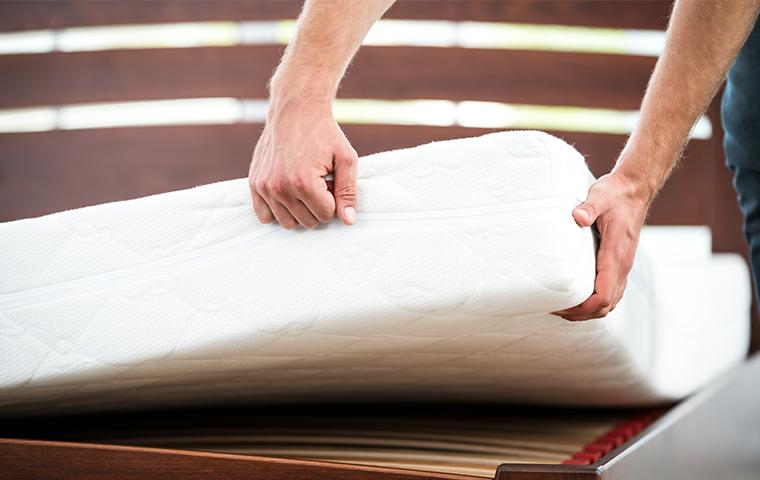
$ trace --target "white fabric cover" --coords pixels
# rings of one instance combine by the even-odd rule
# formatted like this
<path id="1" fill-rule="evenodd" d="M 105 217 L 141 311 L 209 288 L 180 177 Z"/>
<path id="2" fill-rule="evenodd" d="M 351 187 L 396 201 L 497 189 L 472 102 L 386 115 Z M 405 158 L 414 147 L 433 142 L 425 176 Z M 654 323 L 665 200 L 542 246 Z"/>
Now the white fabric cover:
<path id="1" fill-rule="evenodd" d="M 313 231 L 289 231 L 256 221 L 244 178 L 130 201 L 106 204 L 0 225 L 0 412 L 11 413 L 175 405 L 230 401 L 398 400 L 507 401 L 588 405 L 644 404 L 683 397 L 743 358 L 747 348 L 750 295 L 747 270 L 742 260 L 730 255 L 647 262 L 646 251 L 640 251 L 624 300 L 606 319 L 572 323 L 547 313 L 581 303 L 593 290 L 595 268 L 593 232 L 577 227 L 570 212 L 584 198 L 592 178 L 581 155 L 565 142 L 541 132 L 505 132 L 362 157 L 358 178 L 359 222 L 350 228 L 336 222 Z"/>

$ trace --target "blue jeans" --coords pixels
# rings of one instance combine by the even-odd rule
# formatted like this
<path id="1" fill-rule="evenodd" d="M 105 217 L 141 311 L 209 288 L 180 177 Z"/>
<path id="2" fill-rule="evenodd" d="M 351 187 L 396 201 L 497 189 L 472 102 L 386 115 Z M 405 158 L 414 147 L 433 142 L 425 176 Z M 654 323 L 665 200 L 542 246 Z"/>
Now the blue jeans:
<path id="1" fill-rule="evenodd" d="M 744 216 L 744 232 L 749 245 L 750 260 L 754 279 L 756 298 L 760 299 L 758 286 L 760 285 L 760 22 L 757 22 L 747 41 L 729 72 L 721 106 L 722 123 L 725 132 L 724 143 L 727 164 L 733 173 L 733 183 L 738 195 L 739 204 Z"/>

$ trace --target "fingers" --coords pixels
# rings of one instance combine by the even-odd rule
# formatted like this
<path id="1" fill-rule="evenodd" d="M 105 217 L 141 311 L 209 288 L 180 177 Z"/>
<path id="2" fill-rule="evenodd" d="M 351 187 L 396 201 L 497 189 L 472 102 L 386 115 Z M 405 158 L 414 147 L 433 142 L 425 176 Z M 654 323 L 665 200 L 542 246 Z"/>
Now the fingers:
<path id="1" fill-rule="evenodd" d="M 334 194 L 337 216 L 347 225 L 352 225 L 357 222 L 356 201 L 356 183 L 358 156 L 355 150 L 349 147 L 335 156 L 334 163 Z"/>
<path id="2" fill-rule="evenodd" d="M 597 269 L 594 287 L 594 293 L 585 301 L 577 306 L 552 313 L 568 320 L 578 321 L 604 317 L 613 310 L 619 298 L 615 296 L 616 284 L 619 276 L 614 251 L 610 246 L 615 244 L 616 239 L 610 237 L 604 232 L 597 257 Z M 589 190 L 586 200 L 576 207 L 572 213 L 574 219 L 580 227 L 589 227 L 608 210 L 608 201 L 603 189 L 596 182 Z"/>
<path id="3" fill-rule="evenodd" d="M 312 216 L 322 223 L 327 223 L 331 221 L 335 214 L 335 202 L 333 197 L 328 188 L 328 183 L 320 176 L 316 176 L 310 180 L 311 185 L 307 187 L 303 187 L 299 188 L 299 199 L 309 211 Z"/>
<path id="4" fill-rule="evenodd" d="M 253 178 L 252 173 L 249 179 L 249 186 L 254 206 L 254 210 L 259 220 L 263 223 L 270 223 L 274 220 L 286 229 L 291 229 L 296 227 L 299 223 L 286 207 L 276 198 L 274 192 L 281 188 L 281 184 L 273 185 L 271 181 L 267 181 L 260 178 Z"/>
<path id="5" fill-rule="evenodd" d="M 552 313 L 569 320 L 578 321 L 604 317 L 615 308 L 625 290 L 628 274 L 633 266 L 639 235 L 652 195 L 631 194 L 637 191 L 632 185 L 611 173 L 599 178 L 589 190 L 586 200 L 573 210 L 573 217 L 579 226 L 588 227 L 596 223 L 601 237 L 596 264 L 596 276 L 593 294 L 580 305 Z"/>
<path id="6" fill-rule="evenodd" d="M 275 176 L 254 179 L 250 181 L 250 188 L 255 212 L 261 223 L 270 223 L 274 220 L 286 229 L 290 229 L 300 225 L 306 228 L 315 228 L 321 223 L 328 223 L 334 217 L 334 199 L 327 189 L 326 182 L 316 173 L 310 181 L 301 176 L 285 180 Z"/>
<path id="7" fill-rule="evenodd" d="M 627 281 L 627 275 L 631 268 L 635 251 L 635 245 L 629 245 L 630 241 L 624 232 L 613 228 L 607 228 L 603 234 L 597 258 L 597 272 L 594 285 L 594 293 L 585 301 L 577 306 L 553 313 L 567 320 L 580 321 L 604 317 L 615 308 L 623 294 Z"/>
<path id="8" fill-rule="evenodd" d="M 290 199 L 284 199 L 281 203 L 300 225 L 306 228 L 312 229 L 318 226 L 320 222 L 304 204 L 304 203 L 297 199 L 288 198 Z"/>
<path id="9" fill-rule="evenodd" d="M 576 321 L 581 321 L 605 317 L 614 309 L 622 296 L 626 284 L 627 270 L 624 270 L 624 263 L 609 246 L 612 239 L 608 237 L 606 248 L 600 248 L 597 261 L 597 273 L 594 286 L 594 293 L 585 301 L 577 306 L 553 313 L 567 320 Z"/>
<path id="10" fill-rule="evenodd" d="M 297 220 L 291 214 L 285 206 L 278 202 L 272 199 L 268 203 L 268 204 L 275 217 L 276 221 L 285 229 L 291 229 L 295 228 L 299 224 Z"/>
<path id="11" fill-rule="evenodd" d="M 320 222 L 300 200 L 290 195 L 290 190 L 281 186 L 273 188 L 269 185 L 264 187 L 264 195 L 262 196 L 279 224 L 286 229 L 292 229 L 300 225 L 309 229 L 317 227 Z"/>
<path id="12" fill-rule="evenodd" d="M 608 209 L 608 197 L 603 189 L 596 184 L 590 189 L 586 200 L 576 207 L 573 211 L 573 217 L 578 225 L 582 227 L 590 227 L 597 219 L 601 215 Z"/>
<path id="13" fill-rule="evenodd" d="M 253 202 L 254 210 L 258 218 L 262 223 L 266 224 L 270 223 L 276 219 L 273 214 L 265 200 L 252 188 L 251 193 Z"/>
<path id="14" fill-rule="evenodd" d="M 617 303 L 622 295 L 622 291 L 618 288 L 617 281 L 618 276 L 617 272 L 611 271 L 600 271 L 597 275 L 595 283 L 595 292 L 585 301 L 577 306 L 553 313 L 567 320 L 574 321 L 582 321 L 605 317 L 616 307 Z"/>
<path id="15" fill-rule="evenodd" d="M 254 208 L 259 219 L 266 223 L 275 220 L 288 229 L 294 222 L 308 228 L 329 222 L 336 216 L 336 201 L 340 203 L 337 214 L 344 223 L 351 224 L 356 221 L 355 194 L 357 155 L 334 119 L 330 102 L 309 102 L 299 104 L 299 108 L 273 108 L 268 114 L 267 121 L 254 150 L 249 171 L 249 180 Z M 331 173 L 337 178 L 332 184 L 335 194 L 331 191 L 325 176 Z"/>

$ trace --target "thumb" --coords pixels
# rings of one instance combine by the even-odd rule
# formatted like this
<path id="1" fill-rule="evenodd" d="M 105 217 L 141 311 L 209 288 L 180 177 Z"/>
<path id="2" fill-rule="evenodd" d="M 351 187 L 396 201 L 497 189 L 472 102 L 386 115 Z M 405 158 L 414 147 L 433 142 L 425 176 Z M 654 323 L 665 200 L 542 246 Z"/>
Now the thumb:
<path id="1" fill-rule="evenodd" d="M 350 147 L 335 156 L 334 163 L 334 193 L 337 216 L 347 225 L 352 225 L 357 221 L 356 202 L 356 183 L 358 156 L 356 151 Z"/>
<path id="2" fill-rule="evenodd" d="M 597 218 L 605 209 L 606 201 L 604 197 L 592 186 L 589 192 L 587 199 L 575 208 L 572 213 L 577 224 L 582 227 L 589 227 L 595 222 Z"/>

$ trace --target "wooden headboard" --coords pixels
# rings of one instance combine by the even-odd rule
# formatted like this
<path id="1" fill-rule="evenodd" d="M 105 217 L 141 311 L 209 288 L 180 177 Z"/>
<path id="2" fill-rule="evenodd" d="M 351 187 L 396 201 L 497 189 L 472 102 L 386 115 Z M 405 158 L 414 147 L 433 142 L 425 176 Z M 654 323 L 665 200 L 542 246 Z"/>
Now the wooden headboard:
<path id="1" fill-rule="evenodd" d="M 33 216 L 71 208 L 173 190 L 246 175 L 250 153 L 262 128 L 261 124 L 239 123 L 222 125 L 163 126 L 0 133 L 0 221 Z M 433 99 L 494 101 L 518 104 L 557 105 L 636 110 L 656 59 L 652 56 L 507 49 L 407 46 L 365 46 L 356 57 L 338 97 L 384 99 Z M 251 44 L 189 48 L 160 48 L 0 55 L 0 109 L 99 102 L 206 97 L 267 98 L 266 84 L 283 50 L 283 45 Z M 58 1 L 6 1 L 0 5 L 0 33 L 85 26 L 171 22 L 279 20 L 296 18 L 301 6 L 299 1 L 122 1 L 96 2 L 66 0 Z M 670 1 L 573 1 L 399 0 L 385 18 L 519 23 L 665 30 Z M 718 101 L 708 113 L 713 129 L 711 138 L 691 141 L 681 165 L 656 200 L 649 219 L 650 224 L 705 225 L 712 227 L 714 250 L 747 253 L 741 231 L 741 218 L 723 159 Z M 490 130 L 457 126 L 343 124 L 344 131 L 360 155 L 442 139 L 477 135 Z M 609 171 L 626 139 L 625 134 L 554 131 L 585 154 L 596 175 Z M 755 328 L 754 345 L 758 345 L 760 328 Z"/>

